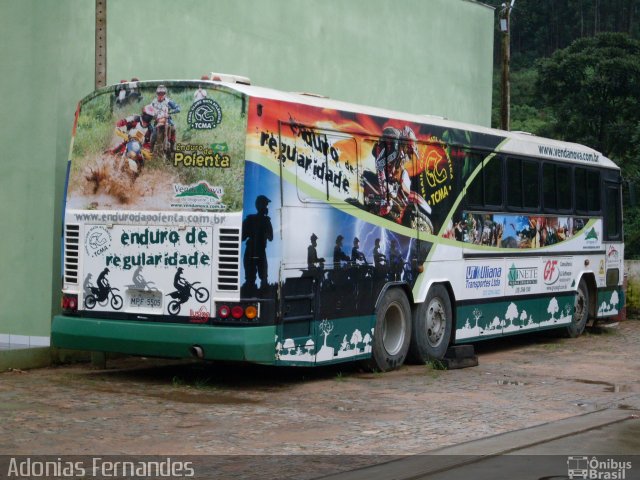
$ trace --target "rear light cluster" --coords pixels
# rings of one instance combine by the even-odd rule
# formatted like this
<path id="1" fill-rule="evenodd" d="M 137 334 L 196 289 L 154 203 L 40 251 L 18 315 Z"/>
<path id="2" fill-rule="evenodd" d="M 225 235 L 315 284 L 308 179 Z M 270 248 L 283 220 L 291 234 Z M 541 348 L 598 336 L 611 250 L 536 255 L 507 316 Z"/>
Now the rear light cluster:
<path id="1" fill-rule="evenodd" d="M 258 318 L 258 307 L 253 304 L 233 304 L 229 303 L 225 304 L 217 305 L 217 311 L 218 317 L 222 320 L 247 320 L 252 321 Z"/>
<path id="2" fill-rule="evenodd" d="M 63 313 L 68 314 L 73 314 L 77 313 L 78 309 L 78 296 L 75 294 L 67 294 L 63 293 L 61 303 Z"/>

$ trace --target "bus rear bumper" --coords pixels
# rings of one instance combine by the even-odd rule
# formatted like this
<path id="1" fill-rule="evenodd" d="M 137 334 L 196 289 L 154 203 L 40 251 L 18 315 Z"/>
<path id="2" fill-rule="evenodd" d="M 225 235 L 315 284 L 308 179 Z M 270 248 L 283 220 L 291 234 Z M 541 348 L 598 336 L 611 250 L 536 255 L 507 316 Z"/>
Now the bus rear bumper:
<path id="1" fill-rule="evenodd" d="M 59 315 L 53 318 L 51 341 L 52 346 L 60 348 L 92 351 L 113 352 L 144 356 L 171 358 L 191 358 L 191 346 L 201 346 L 206 360 L 223 360 L 273 364 L 275 360 L 275 326 L 237 327 L 225 327 L 206 325 L 189 325 L 134 321 L 122 321 L 94 318 L 74 317 Z"/>

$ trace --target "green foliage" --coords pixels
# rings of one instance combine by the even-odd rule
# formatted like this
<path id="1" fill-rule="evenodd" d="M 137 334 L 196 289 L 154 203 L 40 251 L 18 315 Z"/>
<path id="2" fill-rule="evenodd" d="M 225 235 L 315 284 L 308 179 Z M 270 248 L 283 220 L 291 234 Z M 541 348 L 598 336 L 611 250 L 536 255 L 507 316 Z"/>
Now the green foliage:
<path id="1" fill-rule="evenodd" d="M 557 137 L 586 144 L 623 163 L 635 150 L 631 144 L 640 115 L 640 43 L 624 34 L 604 33 L 592 38 L 579 39 L 566 49 L 558 50 L 549 58 L 538 63 L 538 80 L 536 87 L 538 93 L 555 116 L 552 128 Z"/>
<path id="2" fill-rule="evenodd" d="M 523 131 L 538 135 L 548 136 L 550 123 L 552 116 L 548 109 L 544 105 L 535 88 L 538 73 L 535 67 L 531 67 L 513 71 L 510 76 L 511 90 L 511 117 L 510 130 L 517 131 Z M 492 117 L 492 124 L 496 126 L 500 125 L 500 104 L 501 98 L 500 94 L 501 76 L 500 70 L 496 69 L 494 73 L 494 83 Z"/>
<path id="3" fill-rule="evenodd" d="M 595 2 L 591 0 L 516 0 L 514 7 L 511 11 L 511 37 L 512 67 L 516 70 L 529 67 L 537 58 L 549 56 L 558 49 L 565 48 L 576 39 L 590 37 L 602 32 L 623 32 L 635 38 L 639 36 L 638 12 L 640 8 L 640 0 L 611 0 Z M 495 41 L 496 59 L 498 64 L 502 33 L 498 30 L 498 19 L 504 0 L 484 0 L 484 2 L 496 8 L 496 28 Z"/>
<path id="4" fill-rule="evenodd" d="M 543 136 L 581 143 L 599 150 L 621 166 L 624 180 L 624 200 L 625 258 L 640 258 L 640 208 L 635 203 L 640 181 L 640 164 L 636 153 L 640 148 L 640 44 L 637 40 L 640 36 L 640 26 L 637 13 L 640 9 L 640 0 L 612 0 L 605 2 L 591 2 L 587 0 L 568 0 L 564 3 L 553 0 L 517 0 L 511 12 L 510 44 L 511 48 L 511 129 L 526 131 Z M 492 123 L 495 127 L 500 124 L 501 46 L 503 35 L 497 27 L 503 0 L 484 0 L 496 8 L 495 59 Z"/>
<path id="5" fill-rule="evenodd" d="M 567 48 L 557 51 L 549 58 L 538 62 L 538 80 L 535 88 L 552 115 L 548 124 L 549 129 L 546 135 L 591 146 L 616 162 L 622 169 L 623 178 L 634 185 L 640 179 L 637 152 L 640 146 L 640 42 L 624 34 L 614 33 L 603 33 L 591 38 L 578 39 Z M 640 239 L 640 221 L 637 207 L 629 204 L 625 210 L 626 258 L 636 258 L 640 256 L 640 248 L 635 240 Z"/>

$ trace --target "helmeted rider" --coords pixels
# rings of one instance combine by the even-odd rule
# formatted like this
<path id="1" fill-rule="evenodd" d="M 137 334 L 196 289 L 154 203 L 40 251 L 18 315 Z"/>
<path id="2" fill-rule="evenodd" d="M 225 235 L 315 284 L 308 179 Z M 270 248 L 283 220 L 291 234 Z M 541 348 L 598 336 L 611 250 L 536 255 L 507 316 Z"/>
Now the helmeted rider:
<path id="1" fill-rule="evenodd" d="M 389 126 L 383 130 L 382 139 L 375 146 L 373 151 L 376 161 L 376 166 L 381 202 L 379 214 L 383 216 L 387 215 L 391 209 L 392 200 L 403 194 L 410 203 L 416 203 L 427 213 L 431 213 L 431 209 L 427 202 L 416 192 L 411 190 L 411 178 L 405 166 L 411 159 L 413 155 L 418 156 L 417 138 L 411 127 L 406 126 L 401 130 Z"/>
<path id="2" fill-rule="evenodd" d="M 97 279 L 96 283 L 98 287 L 98 300 L 101 301 L 105 299 L 108 295 L 110 289 L 110 285 L 106 277 L 106 275 L 111 271 L 106 267 L 100 274 Z"/>
<path id="3" fill-rule="evenodd" d="M 136 162 L 137 166 L 137 172 L 142 167 L 143 161 L 151 158 L 151 140 L 154 129 L 152 123 L 156 113 L 154 108 L 150 105 L 145 105 L 139 115 L 132 115 L 120 120 L 116 124 L 116 134 L 123 139 L 122 142 L 107 152 L 117 155 L 127 152 L 127 156 Z"/>
<path id="4" fill-rule="evenodd" d="M 174 277 L 173 285 L 176 289 L 180 296 L 180 300 L 184 303 L 190 296 L 190 285 L 182 275 L 183 271 L 183 267 L 179 267 Z"/>
<path id="5" fill-rule="evenodd" d="M 357 264 L 361 262 L 365 264 L 368 264 L 364 253 L 360 249 L 360 242 L 358 237 L 354 237 L 353 241 L 353 245 L 351 253 L 351 263 Z"/>
<path id="6" fill-rule="evenodd" d="M 153 133 L 151 144 L 154 145 L 156 140 L 158 126 L 168 125 L 168 137 L 171 150 L 173 152 L 176 138 L 175 127 L 171 115 L 181 112 L 180 106 L 177 104 L 167 96 L 167 88 L 163 85 L 159 85 L 156 90 L 156 98 L 152 101 L 151 106 L 156 110 L 156 129 Z"/>

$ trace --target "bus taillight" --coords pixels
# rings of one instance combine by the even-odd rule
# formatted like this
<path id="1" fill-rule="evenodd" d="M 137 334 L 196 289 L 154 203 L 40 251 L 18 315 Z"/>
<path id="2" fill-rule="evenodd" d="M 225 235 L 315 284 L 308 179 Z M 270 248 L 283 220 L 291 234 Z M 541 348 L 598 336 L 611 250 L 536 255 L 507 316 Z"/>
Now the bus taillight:
<path id="1" fill-rule="evenodd" d="M 227 320 L 252 321 L 257 319 L 259 315 L 259 306 L 254 304 L 233 303 L 228 304 L 224 304 L 217 306 L 217 315 L 220 320 Z"/>
<path id="2" fill-rule="evenodd" d="M 218 312 L 219 317 L 223 319 L 227 319 L 230 315 L 231 311 L 230 307 L 226 305 L 223 305 L 219 307 Z"/>
<path id="3" fill-rule="evenodd" d="M 78 299 L 77 295 L 73 294 L 63 294 L 61 304 L 62 309 L 64 314 L 73 314 L 77 313 L 78 307 Z"/>

